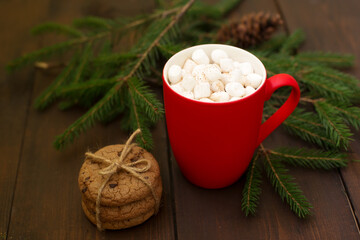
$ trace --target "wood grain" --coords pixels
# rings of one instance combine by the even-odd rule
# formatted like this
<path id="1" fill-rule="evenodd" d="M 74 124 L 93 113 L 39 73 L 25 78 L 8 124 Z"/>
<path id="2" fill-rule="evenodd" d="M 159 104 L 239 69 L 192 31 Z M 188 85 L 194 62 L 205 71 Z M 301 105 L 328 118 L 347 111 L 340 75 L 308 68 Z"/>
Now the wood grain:
<path id="1" fill-rule="evenodd" d="M 352 215 L 352 211 L 346 197 L 338 171 L 317 171 L 299 168 L 292 168 L 291 172 L 306 196 L 313 205 L 313 215 L 304 220 L 299 219 L 292 213 L 287 205 L 281 201 L 270 185 L 265 176 L 263 180 L 263 190 L 257 215 L 253 217 L 246 218 L 241 211 L 241 194 L 244 181 L 244 176 L 235 184 L 227 188 L 218 190 L 207 190 L 198 188 L 187 181 L 181 174 L 173 158 L 173 168 L 176 210 L 176 219 L 179 239 L 358 239 L 359 235 Z M 304 146 L 303 143 L 288 136 L 282 129 L 278 129 L 264 142 L 265 146 L 271 147 L 282 146 Z M 235 11 L 232 19 L 241 14 L 255 10 L 273 11 L 277 8 L 273 1 L 245 1 L 239 11 Z M 299 11 L 296 7 L 292 6 L 292 11 Z M 306 13 L 305 9 L 302 9 L 302 14 Z M 285 20 L 289 13 L 285 12 Z M 308 39 L 310 45 L 313 39 Z"/>
<path id="2" fill-rule="evenodd" d="M 158 125 L 153 129 L 155 144 L 154 155 L 159 162 L 164 184 L 164 195 L 161 209 L 157 216 L 150 219 L 145 224 L 122 231 L 111 231 L 100 233 L 86 218 L 80 207 L 80 192 L 77 185 L 77 178 L 84 154 L 89 149 L 94 151 L 101 147 L 106 145 L 124 142 L 128 136 L 119 129 L 119 119 L 107 126 L 98 125 L 82 136 L 71 146 L 61 152 L 54 150 L 52 143 L 55 136 L 59 134 L 85 111 L 78 109 L 62 112 L 54 106 L 44 112 L 39 112 L 31 108 L 28 114 L 28 122 L 25 134 L 21 134 L 24 138 L 23 148 L 13 151 L 21 155 L 9 229 L 7 235 L 8 239 L 137 239 L 174 239 L 171 204 L 167 151 L 167 145 L 164 122 L 160 121 Z M 32 1 L 34 10 L 38 5 L 43 7 L 28 15 L 42 16 L 41 21 L 52 20 L 65 23 L 70 22 L 76 17 L 83 15 L 102 15 L 111 16 L 111 11 L 120 14 L 133 15 L 151 10 L 153 3 L 149 2 L 140 4 L 140 1 L 133 1 L 134 5 L 125 5 L 124 2 L 112 1 L 101 2 L 97 1 L 75 3 L 54 1 L 45 2 L 39 1 Z M 54 74 L 46 72 L 37 71 L 32 76 L 34 80 L 34 93 L 29 104 L 33 104 L 34 98 L 54 79 Z M 49 44 L 53 39 L 44 39 L 40 42 Z M 21 114 L 27 114 L 26 110 L 20 107 Z M 4 207 L 11 210 L 11 202 Z M 27 106 L 27 98 L 24 105 Z M 16 161 L 14 171 L 16 172 Z M 31 90 L 31 86 L 26 86 Z"/>
<path id="3" fill-rule="evenodd" d="M 360 1 L 355 0 L 343 1 L 330 0 L 326 1 L 313 1 L 307 0 L 303 1 L 299 1 L 289 4 L 289 1 L 279 0 L 288 25 L 291 31 L 297 28 L 302 28 L 305 32 L 307 36 L 307 40 L 303 48 L 305 50 L 318 50 L 347 53 L 355 55 L 355 67 L 349 71 L 360 79 L 360 47 L 357 40 L 360 39 L 360 30 L 359 26 L 360 18 L 358 11 L 360 8 Z M 355 219 L 359 223 L 360 199 L 360 179 L 359 175 L 360 171 L 360 164 L 355 162 L 350 162 L 348 167 L 341 170 L 341 176 L 348 199 L 352 206 Z M 355 133 L 351 147 L 351 159 L 360 159 L 360 131 L 353 129 Z M 306 17 L 300 13 L 306 12 Z"/>
<path id="4" fill-rule="evenodd" d="M 37 46 L 36 42 L 29 42 L 23 41 L 27 28 L 31 22 L 37 22 L 41 15 L 37 14 L 28 14 L 26 12 L 28 5 L 24 3 L 24 8 L 19 9 L 15 2 L 6 2 L 2 1 L 0 4 L 0 97 L 0 151 L 2 154 L 0 172 L 0 238 L 6 236 L 10 217 L 13 198 L 14 188 L 16 184 L 17 170 L 21 155 L 21 151 L 26 127 L 28 110 L 30 106 L 28 103 L 31 97 L 34 74 L 27 69 L 20 73 L 12 74 L 7 73 L 5 69 L 5 65 L 16 56 L 29 49 L 33 49 Z M 24 16 L 29 20 L 20 25 L 17 21 L 19 16 Z M 7 12 L 12 10 L 13 14 Z M 8 23 L 12 23 L 10 28 Z"/>
<path id="5" fill-rule="evenodd" d="M 155 148 L 153 153 L 160 165 L 164 188 L 162 205 L 159 214 L 141 225 L 127 230 L 100 232 L 87 220 L 80 207 L 80 192 L 77 185 L 78 172 L 83 161 L 84 152 L 88 150 L 94 151 L 106 145 L 123 142 L 129 135 L 119 130 L 119 119 L 106 126 L 98 125 L 84 134 L 71 146 L 59 153 L 52 146 L 53 139 L 84 112 L 83 108 L 60 112 L 55 105 L 44 112 L 35 111 L 31 106 L 35 98 L 51 81 L 55 76 L 53 72 L 36 71 L 31 67 L 12 75 L 6 74 L 3 67 L 5 63 L 17 56 L 58 40 L 55 36 L 37 39 L 30 36 L 28 32 L 32 26 L 47 20 L 70 24 L 74 18 L 87 15 L 114 17 L 122 15 L 130 16 L 151 11 L 155 1 L 133 0 L 129 1 L 99 0 L 64 1 L 48 0 L 38 0 L 30 1 L 15 0 L 11 1 L 0 1 L 0 150 L 3 154 L 0 170 L 0 239 L 169 239 L 345 239 L 359 239 L 357 221 L 360 204 L 360 167 L 359 163 L 350 163 L 349 167 L 340 171 L 317 171 L 300 168 L 290 168 L 291 172 L 313 206 L 313 215 L 304 220 L 298 219 L 274 191 L 267 178 L 263 176 L 263 189 L 257 215 L 246 218 L 241 211 L 241 194 L 244 181 L 244 176 L 236 183 L 224 189 L 214 190 L 201 189 L 188 182 L 182 175 L 168 145 L 164 119 L 153 128 Z M 349 52 L 356 55 L 356 69 L 351 72 L 360 77 L 360 48 L 358 44 L 360 17 L 358 13 L 360 2 L 356 0 L 308 0 L 298 1 L 276 0 L 244 0 L 229 18 L 236 19 L 251 11 L 281 12 L 290 31 L 300 27 L 307 33 L 307 39 L 304 49 Z M 281 127 L 275 131 L 264 143 L 266 147 L 287 146 L 308 146 L 299 140 L 289 137 Z M 353 157 L 360 160 L 360 133 L 356 132 L 352 146 Z"/>

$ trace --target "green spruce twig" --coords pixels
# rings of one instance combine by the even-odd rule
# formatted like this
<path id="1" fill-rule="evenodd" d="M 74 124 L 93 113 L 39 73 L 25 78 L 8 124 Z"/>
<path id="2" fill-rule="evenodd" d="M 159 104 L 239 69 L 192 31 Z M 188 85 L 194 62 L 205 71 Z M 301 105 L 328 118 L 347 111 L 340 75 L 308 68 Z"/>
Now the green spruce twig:
<path id="1" fill-rule="evenodd" d="M 121 97 L 119 93 L 122 87 L 127 87 L 129 91 L 127 102 L 128 109 L 130 114 L 127 117 L 133 120 L 126 120 L 132 124 L 126 125 L 133 130 L 140 128 L 143 132 L 139 135 L 141 145 L 149 149 L 152 145 L 152 141 L 151 136 L 146 119 L 148 119 L 152 122 L 156 122 L 163 112 L 160 102 L 150 93 L 145 93 L 149 90 L 136 78 L 136 74 L 141 74 L 142 69 L 152 51 L 156 48 L 157 45 L 169 31 L 179 20 L 195 0 L 191 0 L 182 7 L 171 21 L 167 25 L 148 45 L 141 54 L 139 58 L 135 62 L 129 73 L 118 78 L 115 84 L 100 101 L 78 120 L 73 124 L 62 134 L 58 136 L 54 144 L 56 148 L 62 148 L 68 143 L 72 142 L 77 135 L 93 125 L 97 120 L 100 121 L 104 118 L 104 112 L 109 110 L 114 107 L 118 106 Z M 144 112 L 140 110 L 146 110 Z"/>
<path id="2" fill-rule="evenodd" d="M 252 160 L 250 164 L 247 172 L 245 186 L 244 185 L 242 196 L 243 194 L 242 201 L 242 210 L 245 214 L 246 216 L 255 214 L 259 202 L 261 191 L 261 174 L 258 161 L 259 161 L 260 156 L 260 152 L 257 152 L 255 156 Z"/>
<path id="3" fill-rule="evenodd" d="M 290 164 L 294 166 L 298 166 L 316 169 L 326 169 L 326 170 L 335 168 L 346 167 L 348 160 L 346 154 L 332 151 L 323 151 L 311 149 L 299 149 L 285 148 L 281 148 L 276 150 L 268 150 L 268 153 L 275 156 L 279 161 Z"/>
<path id="4" fill-rule="evenodd" d="M 311 214 L 310 209 L 311 205 L 305 197 L 300 189 L 294 181 L 294 178 L 288 174 L 288 170 L 284 166 L 279 160 L 274 158 L 270 155 L 261 144 L 261 150 L 264 155 L 265 161 L 264 159 L 264 164 L 267 175 L 270 179 L 271 183 L 282 199 L 286 201 L 289 205 L 292 211 L 298 215 L 299 217 L 303 218 Z"/>

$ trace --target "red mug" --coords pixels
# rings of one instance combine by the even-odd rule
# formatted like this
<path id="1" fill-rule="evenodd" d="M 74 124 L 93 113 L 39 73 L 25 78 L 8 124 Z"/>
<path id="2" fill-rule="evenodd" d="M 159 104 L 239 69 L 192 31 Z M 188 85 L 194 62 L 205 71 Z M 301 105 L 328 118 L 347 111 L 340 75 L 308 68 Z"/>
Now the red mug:
<path id="1" fill-rule="evenodd" d="M 291 114 L 298 104 L 300 96 L 300 89 L 295 79 L 287 74 L 278 74 L 266 79 L 266 69 L 260 60 L 252 54 L 242 49 L 231 46 L 219 44 L 206 44 L 187 48 L 173 55 L 166 63 L 163 70 L 163 87 L 165 112 L 168 134 L 173 153 L 182 173 L 190 182 L 201 187 L 212 189 L 226 187 L 237 181 L 245 171 L 251 160 L 255 150 L 264 139 L 274 130 Z M 168 69 L 174 64 L 182 66 L 186 60 L 191 57 L 193 51 L 199 48 L 203 49 L 209 57 L 212 50 L 217 49 L 222 49 L 234 60 L 241 62 L 250 62 L 253 66 L 254 72 L 263 76 L 262 83 L 253 94 L 235 101 L 216 103 L 197 101 L 183 96 L 172 90 L 167 79 Z M 288 99 L 272 116 L 262 123 L 263 105 L 271 96 L 274 91 L 282 86 L 289 86 L 293 88 Z"/>

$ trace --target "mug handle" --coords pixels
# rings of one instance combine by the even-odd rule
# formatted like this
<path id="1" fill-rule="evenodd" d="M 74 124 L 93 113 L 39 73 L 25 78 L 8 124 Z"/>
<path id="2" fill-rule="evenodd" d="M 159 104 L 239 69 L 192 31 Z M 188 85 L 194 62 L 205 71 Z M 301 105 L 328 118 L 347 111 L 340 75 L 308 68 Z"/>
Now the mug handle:
<path id="1" fill-rule="evenodd" d="M 258 147 L 262 141 L 273 131 L 293 112 L 297 105 L 300 99 L 300 89 L 295 79 L 291 76 L 287 74 L 278 74 L 273 76 L 266 80 L 265 99 L 266 101 L 269 100 L 274 91 L 281 87 L 286 86 L 291 86 L 292 90 L 290 95 L 283 105 L 271 116 L 260 126 L 260 130 L 257 145 Z"/>

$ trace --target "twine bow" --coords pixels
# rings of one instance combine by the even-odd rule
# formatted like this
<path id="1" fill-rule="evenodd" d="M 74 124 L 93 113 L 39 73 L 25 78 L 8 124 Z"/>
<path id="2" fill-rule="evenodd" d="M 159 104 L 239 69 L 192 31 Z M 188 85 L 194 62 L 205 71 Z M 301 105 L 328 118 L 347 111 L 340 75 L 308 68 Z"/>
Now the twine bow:
<path id="1" fill-rule="evenodd" d="M 150 189 L 155 201 L 155 213 L 158 212 L 160 200 L 158 196 L 156 195 L 155 190 L 147 180 L 139 174 L 149 170 L 151 166 L 151 162 L 146 159 L 139 159 L 134 162 L 128 163 L 124 163 L 124 160 L 129 152 L 131 151 L 132 147 L 136 146 L 136 143 L 131 143 L 136 135 L 142 131 L 138 128 L 129 138 L 126 143 L 121 153 L 120 157 L 112 160 L 108 159 L 104 157 L 98 156 L 89 152 L 85 153 L 86 158 L 91 160 L 95 162 L 106 164 L 107 166 L 99 171 L 99 174 L 106 176 L 105 180 L 103 182 L 99 188 L 96 200 L 96 223 L 97 227 L 101 232 L 102 228 L 102 224 L 100 218 L 100 205 L 101 195 L 104 188 L 109 180 L 110 180 L 111 176 L 120 170 L 124 170 L 140 180 Z M 139 167 L 140 164 L 145 164 L 145 166 Z"/>

